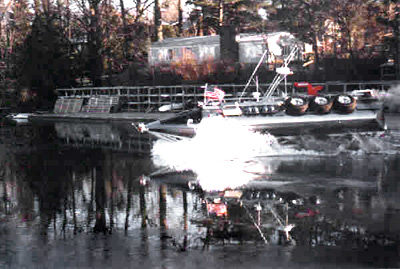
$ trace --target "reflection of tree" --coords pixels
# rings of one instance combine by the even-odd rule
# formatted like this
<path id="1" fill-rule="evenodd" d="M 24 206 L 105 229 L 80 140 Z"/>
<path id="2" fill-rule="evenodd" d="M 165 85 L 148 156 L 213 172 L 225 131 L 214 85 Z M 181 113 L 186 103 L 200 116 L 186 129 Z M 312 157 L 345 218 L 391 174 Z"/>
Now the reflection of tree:
<path id="1" fill-rule="evenodd" d="M 100 232 L 106 234 L 107 230 L 105 211 L 106 201 L 105 188 L 105 184 L 103 174 L 103 170 L 101 166 L 97 165 L 95 169 L 96 173 L 95 180 L 95 202 L 96 206 L 95 225 L 93 230 L 95 233 Z"/>
<path id="2" fill-rule="evenodd" d="M 67 199 L 70 188 L 70 173 L 59 173 L 68 170 L 63 162 L 55 161 L 61 159 L 58 151 L 44 150 L 39 152 L 33 152 L 28 156 L 22 152 L 21 154 L 17 153 L 15 161 L 17 170 L 12 172 L 19 176 L 18 177 L 21 182 L 18 183 L 20 187 L 26 186 L 31 191 L 33 195 L 37 197 L 38 205 L 38 214 L 40 218 L 40 234 L 44 236 L 47 235 L 49 228 L 53 225 L 53 231 L 56 232 L 57 226 L 57 215 L 65 203 L 61 203 Z M 27 198 L 29 198 L 29 191 L 24 189 L 24 194 L 20 195 L 28 195 Z"/>
<path id="3" fill-rule="evenodd" d="M 91 168 L 90 175 L 90 183 L 91 181 L 90 188 L 90 197 L 88 205 L 87 223 L 87 227 L 89 228 L 93 219 L 93 217 L 94 205 L 93 205 L 95 197 L 95 188 L 94 190 L 96 175 L 96 170 L 95 168 Z"/>
<path id="4" fill-rule="evenodd" d="M 76 208 L 75 190 L 75 182 L 76 180 L 75 173 L 76 172 L 72 171 L 71 180 L 70 179 L 71 184 L 71 188 L 72 206 L 73 221 L 74 229 L 74 234 L 76 234 L 77 228 Z"/>
<path id="5" fill-rule="evenodd" d="M 185 191 L 183 191 L 183 199 L 184 219 L 184 237 L 182 249 L 185 250 L 186 250 L 187 246 L 188 232 L 188 209 L 187 196 L 187 192 Z"/>
<path id="6" fill-rule="evenodd" d="M 70 188 L 68 189 L 69 191 L 71 201 L 72 211 L 73 232 L 76 234 L 78 230 L 77 218 L 76 213 L 77 208 L 76 205 L 76 199 L 75 195 L 76 187 L 75 181 L 76 183 L 76 175 L 72 168 L 69 168 L 68 171 L 69 180 L 69 184 Z M 63 209 L 63 219 L 62 230 L 65 237 L 66 234 L 66 230 L 68 222 L 68 209 L 70 208 L 69 201 L 69 196 L 65 196 L 64 198 Z"/>
<path id="7" fill-rule="evenodd" d="M 126 213 L 125 220 L 125 230 L 126 232 L 129 226 L 129 220 L 131 208 L 132 200 L 132 189 L 133 182 L 132 184 L 133 179 L 130 175 L 132 174 L 130 173 L 129 174 L 128 182 L 127 193 L 127 199 L 126 210 L 125 215 Z M 130 172 L 130 170 L 128 171 Z"/>
<path id="8" fill-rule="evenodd" d="M 132 206 L 140 211 L 139 217 L 143 216 L 141 225 L 146 226 L 147 218 L 146 198 L 147 192 L 146 187 L 139 184 L 138 175 L 142 175 L 148 168 L 148 159 L 136 157 L 132 158 L 131 154 L 123 154 L 105 150 L 78 150 L 59 147 L 49 143 L 44 147 L 43 141 L 31 136 L 36 141 L 33 148 L 26 154 L 27 147 L 15 148 L 15 153 L 6 156 L 6 151 L 0 151 L 0 214 L 6 204 L 10 209 L 12 201 L 14 209 L 19 209 L 23 221 L 40 221 L 42 233 L 45 234 L 57 228 L 65 235 L 69 230 L 75 233 L 83 230 L 103 232 L 108 231 L 114 226 L 118 226 L 118 220 L 125 217 L 127 229 L 130 216 L 137 216 L 132 211 Z M 138 207 L 132 205 L 133 201 L 138 201 Z M 38 207 L 34 207 L 34 201 L 38 202 Z M 127 196 L 123 195 L 127 189 Z M 106 220 L 110 216 L 110 223 Z"/>
<path id="9" fill-rule="evenodd" d="M 139 190 L 140 208 L 140 213 L 142 221 L 141 226 L 142 228 L 146 228 L 147 226 L 147 213 L 146 206 L 145 191 L 145 187 L 144 185 L 140 185 Z"/>
<path id="10" fill-rule="evenodd" d="M 18 188 L 26 189 L 17 197 L 25 202 L 18 201 L 18 205 L 28 212 L 33 209 L 34 195 L 39 203 L 41 232 L 45 234 L 57 229 L 67 232 L 69 226 L 75 232 L 86 226 L 87 231 L 107 233 L 110 228 L 125 230 L 127 234 L 135 229 L 141 233 L 140 246 L 145 256 L 149 253 L 148 248 L 153 239 L 161 243 L 162 255 L 167 254 L 171 244 L 179 251 L 189 249 L 194 246 L 192 239 L 201 232 L 188 220 L 201 217 L 205 219 L 198 222 L 203 233 L 208 225 L 209 231 L 204 240 L 206 249 L 208 244 L 220 244 L 226 235 L 261 242 L 261 238 L 246 214 L 239 210 L 236 216 L 229 210 L 229 220 L 226 234 L 225 230 L 212 233 L 211 228 L 220 229 L 218 221 L 211 225 L 200 210 L 200 195 L 187 189 L 177 189 L 171 185 L 140 184 L 139 176 L 150 170 L 145 157 L 102 150 L 67 150 L 56 148 L 39 151 L 33 151 L 30 156 L 26 154 L 18 154 L 18 165 L 7 170 L 0 167 L 0 194 L 5 197 L 3 190 L 10 181 L 16 181 Z M 318 179 L 318 184 L 327 177 L 335 181 L 338 177 L 353 180 L 357 176 L 370 174 L 383 177 L 378 191 L 370 187 L 366 189 L 349 186 L 345 188 L 337 188 L 332 185 L 319 187 L 315 189 L 308 184 L 293 185 L 294 190 L 306 201 L 307 195 L 317 193 L 323 201 L 321 205 L 309 204 L 290 207 L 289 223 L 296 222 L 296 227 L 292 232 L 299 246 L 325 247 L 338 246 L 364 248 L 390 239 L 391 234 L 396 236 L 399 218 L 396 213 L 396 208 L 391 208 L 384 200 L 388 191 L 397 191 L 396 179 L 398 174 L 396 169 L 399 159 L 395 159 L 392 166 L 385 167 L 393 172 L 385 172 L 375 165 L 382 163 L 375 160 L 365 169 L 366 162 L 348 161 L 346 171 L 336 171 L 339 164 L 320 160 L 312 164 L 305 162 L 292 161 L 280 166 L 279 175 L 299 175 L 310 174 Z M 295 214 L 317 208 L 321 211 L 317 215 L 296 219 Z M 159 238 L 147 237 L 153 232 L 159 233 Z M 263 225 L 268 223 L 269 216 L 261 219 Z M 152 223 L 161 225 L 154 230 Z M 369 224 L 376 224 L 374 231 Z M 380 238 L 377 231 L 386 236 Z M 1 177 L 4 173 L 8 183 Z M 377 218 L 371 214 L 379 214 Z M 239 226 L 233 226 L 237 221 Z M 251 209 L 254 216 L 255 211 Z"/>
<path id="11" fill-rule="evenodd" d="M 10 209 L 9 200 L 7 193 L 7 185 L 5 180 L 3 180 L 3 197 L 1 197 L 4 207 L 4 210 L 5 214 L 9 214 L 10 213 Z"/>
<path id="12" fill-rule="evenodd" d="M 160 185 L 159 190 L 159 214 L 160 230 L 161 248 L 164 249 L 166 248 L 167 228 L 167 211 L 166 192 L 166 186 L 164 185 Z"/>

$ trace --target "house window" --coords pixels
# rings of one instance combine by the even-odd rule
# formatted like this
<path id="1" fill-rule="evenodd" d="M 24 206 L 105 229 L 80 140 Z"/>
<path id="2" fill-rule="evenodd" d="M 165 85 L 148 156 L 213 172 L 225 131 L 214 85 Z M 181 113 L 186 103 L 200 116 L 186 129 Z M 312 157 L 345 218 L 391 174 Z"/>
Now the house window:
<path id="1" fill-rule="evenodd" d="M 173 49 L 168 49 L 167 60 L 170 61 L 174 60 L 175 56 L 175 53 Z"/>
<path id="2" fill-rule="evenodd" d="M 193 52 L 192 48 L 185 48 L 184 55 L 184 59 L 193 59 Z"/>

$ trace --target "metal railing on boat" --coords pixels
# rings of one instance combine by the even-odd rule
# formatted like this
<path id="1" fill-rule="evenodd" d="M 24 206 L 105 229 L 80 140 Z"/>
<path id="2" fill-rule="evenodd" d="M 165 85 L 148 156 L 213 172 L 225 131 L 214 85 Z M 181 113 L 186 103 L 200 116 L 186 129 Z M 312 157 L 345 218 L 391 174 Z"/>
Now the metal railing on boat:
<path id="1" fill-rule="evenodd" d="M 145 112 L 156 111 L 160 106 L 178 103 L 184 103 L 191 102 L 196 103 L 204 100 L 204 89 L 203 85 L 177 85 L 173 86 L 125 86 L 103 87 L 67 88 L 56 89 L 59 98 L 89 98 L 95 96 L 119 96 L 122 106 L 120 111 L 129 112 Z M 331 94 L 347 92 L 362 89 L 374 89 L 382 91 L 386 91 L 392 87 L 398 85 L 400 81 L 384 81 L 342 82 L 330 81 L 321 83 L 317 82 L 310 82 L 315 86 L 323 86 L 322 94 Z M 236 100 L 241 96 L 245 85 L 239 84 L 209 84 L 212 88 L 215 86 L 226 92 L 225 100 L 229 101 Z M 256 85 L 249 85 L 245 95 L 241 99 L 242 101 L 247 99 L 253 98 L 252 93 L 259 91 L 262 97 L 270 85 L 269 83 L 260 84 Z M 296 89 L 292 82 L 285 84 L 280 84 L 276 94 L 280 94 L 283 92 L 292 93 L 300 91 L 307 91 L 304 89 Z"/>

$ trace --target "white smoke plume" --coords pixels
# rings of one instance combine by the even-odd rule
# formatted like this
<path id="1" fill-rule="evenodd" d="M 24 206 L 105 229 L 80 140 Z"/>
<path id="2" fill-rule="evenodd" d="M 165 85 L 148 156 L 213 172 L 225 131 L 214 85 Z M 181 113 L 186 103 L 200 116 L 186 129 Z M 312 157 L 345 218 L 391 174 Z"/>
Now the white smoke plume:
<path id="1" fill-rule="evenodd" d="M 396 86 L 392 86 L 387 92 L 384 98 L 384 107 L 386 112 L 392 113 L 396 113 L 400 112 L 400 85 L 394 85 Z"/>

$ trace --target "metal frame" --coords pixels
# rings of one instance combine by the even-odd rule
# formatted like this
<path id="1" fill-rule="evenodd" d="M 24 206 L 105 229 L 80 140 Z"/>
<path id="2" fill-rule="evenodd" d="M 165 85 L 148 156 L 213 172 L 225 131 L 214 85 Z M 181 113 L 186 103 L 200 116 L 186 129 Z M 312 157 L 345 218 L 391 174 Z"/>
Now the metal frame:
<path id="1" fill-rule="evenodd" d="M 204 85 L 177 85 L 173 86 L 138 86 L 134 87 L 128 86 L 103 87 L 67 88 L 56 90 L 57 95 L 62 98 L 75 97 L 88 98 L 92 96 L 101 95 L 117 95 L 124 100 L 123 105 L 123 111 L 130 112 L 147 112 L 152 111 L 163 105 L 188 101 L 189 99 L 196 103 L 203 101 Z M 337 82 L 311 83 L 316 86 L 319 85 L 324 86 L 323 93 L 330 94 L 346 92 L 358 89 L 376 89 L 382 91 L 386 91 L 393 86 L 400 84 L 400 81 L 370 81 L 366 82 Z M 225 99 L 226 101 L 239 99 L 244 100 L 253 98 L 251 93 L 260 90 L 261 94 L 266 93 L 271 84 L 250 85 L 228 84 L 216 84 L 210 86 L 216 86 L 226 92 Z M 293 93 L 297 91 L 291 82 L 286 84 L 287 89 Z M 276 93 L 281 94 L 285 89 L 285 83 L 280 83 Z M 248 95 L 241 95 L 246 86 Z"/>

